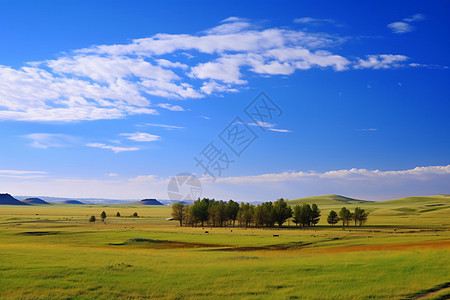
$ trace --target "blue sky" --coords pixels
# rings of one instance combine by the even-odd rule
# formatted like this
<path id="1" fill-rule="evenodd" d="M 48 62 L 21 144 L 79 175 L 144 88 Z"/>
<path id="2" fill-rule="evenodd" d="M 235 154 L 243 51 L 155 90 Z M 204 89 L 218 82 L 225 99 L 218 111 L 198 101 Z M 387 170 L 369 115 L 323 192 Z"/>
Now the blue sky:
<path id="1" fill-rule="evenodd" d="M 243 201 L 272 200 L 333 193 L 373 200 L 379 200 L 411 195 L 448 194 L 450 177 L 449 58 L 450 4 L 443 1 L 379 1 L 375 2 L 239 1 L 216 2 L 204 1 L 3 1 L 0 6 L 0 191 L 18 195 L 40 195 L 65 197 L 150 198 L 168 199 L 167 185 L 171 177 L 184 172 L 195 174 L 202 181 L 203 196 Z M 283 113 L 253 121 L 244 111 L 263 91 Z M 241 128 L 256 138 L 238 157 L 220 137 L 222 132 Z M 203 157 L 211 142 L 220 153 L 216 166 L 232 161 L 219 173 L 212 162 L 209 171 L 216 177 L 213 181 L 193 159 Z"/>

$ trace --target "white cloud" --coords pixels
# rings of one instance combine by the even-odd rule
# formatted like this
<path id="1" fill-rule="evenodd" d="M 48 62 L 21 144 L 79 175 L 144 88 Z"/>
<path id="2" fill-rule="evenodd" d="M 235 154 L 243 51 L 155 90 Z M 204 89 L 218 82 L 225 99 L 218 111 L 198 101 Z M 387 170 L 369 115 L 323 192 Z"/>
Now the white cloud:
<path id="1" fill-rule="evenodd" d="M 401 34 L 413 31 L 416 28 L 409 23 L 413 22 L 418 21 L 425 19 L 425 16 L 422 14 L 416 14 L 408 18 L 405 18 L 401 21 L 395 22 L 388 24 L 388 29 L 389 27 L 392 31 L 392 32 L 397 34 Z"/>
<path id="2" fill-rule="evenodd" d="M 271 123 L 258 121 L 255 123 L 248 123 L 248 125 L 257 127 L 261 127 L 266 128 L 270 131 L 277 132 L 285 133 L 292 132 L 292 131 L 287 129 L 283 129 L 273 128 L 277 125 Z"/>
<path id="3" fill-rule="evenodd" d="M 269 128 L 268 130 L 276 132 L 287 133 L 292 132 L 292 131 L 287 129 L 283 129 Z"/>
<path id="4" fill-rule="evenodd" d="M 125 136 L 129 139 L 134 141 L 141 142 L 151 142 L 160 140 L 162 138 L 159 136 L 147 133 L 140 132 L 136 132 L 134 133 L 123 133 L 119 135 Z"/>
<path id="5" fill-rule="evenodd" d="M 407 22 L 411 22 L 423 20 L 425 19 L 425 16 L 422 14 L 419 13 L 414 15 L 409 18 L 404 18 L 403 20 Z"/>
<path id="6" fill-rule="evenodd" d="M 358 169 L 354 168 L 345 170 L 334 170 L 321 173 L 312 171 L 308 172 L 288 172 L 247 176 L 220 178 L 216 180 L 219 182 L 238 183 L 259 182 L 273 182 L 299 180 L 307 178 L 320 178 L 337 179 L 358 180 L 367 180 L 375 177 L 382 178 L 410 176 L 415 177 L 420 179 L 424 179 L 428 176 L 433 175 L 437 175 L 450 174 L 450 165 L 445 166 L 417 167 L 413 169 L 396 171 L 384 171 L 376 170 Z"/>
<path id="7" fill-rule="evenodd" d="M 180 111 L 182 107 L 165 103 L 153 105 L 151 100 L 155 97 L 178 99 L 202 98 L 209 95 L 235 92 L 244 87 L 252 76 L 290 75 L 299 70 L 307 70 L 315 68 L 341 71 L 353 68 L 388 68 L 397 66 L 402 55 L 373 56 L 367 61 L 361 59 L 355 62 L 331 51 L 334 47 L 345 42 L 347 38 L 329 34 L 274 27 L 264 28 L 242 18 L 231 17 L 224 20 L 216 27 L 194 34 L 157 34 L 148 38 L 136 39 L 127 44 L 100 45 L 65 53 L 55 59 L 29 63 L 21 68 L 0 66 L 0 120 L 39 121 L 59 121 L 72 122 L 86 120 L 117 119 L 139 114 L 158 114 L 157 107 Z M 331 22 L 327 19 L 302 18 L 297 22 Z M 419 20 L 420 16 L 414 15 L 408 22 Z M 390 57 L 397 57 L 396 62 L 388 62 Z M 196 57 L 195 61 L 185 57 Z"/>
<path id="8" fill-rule="evenodd" d="M 401 63 L 409 59 L 407 56 L 401 55 L 382 54 L 380 55 L 368 55 L 366 59 L 359 58 L 357 63 L 354 66 L 355 69 L 369 68 L 372 69 L 385 69 L 405 66 Z"/>
<path id="9" fill-rule="evenodd" d="M 172 111 L 185 111 L 184 108 L 178 105 L 174 105 L 167 103 L 159 103 L 161 104 L 156 104 L 156 106 Z"/>
<path id="10" fill-rule="evenodd" d="M 395 22 L 388 24 L 388 26 L 393 32 L 398 34 L 405 33 L 412 31 L 414 28 L 413 26 L 405 22 Z"/>
<path id="11" fill-rule="evenodd" d="M 73 145 L 78 142 L 78 138 L 68 135 L 62 134 L 40 133 L 33 133 L 23 136 L 26 138 L 31 140 L 32 142 L 30 145 L 31 147 L 45 149 L 51 147 L 65 147 Z"/>
<path id="12" fill-rule="evenodd" d="M 106 176 L 111 177 L 115 177 L 119 176 L 119 174 L 113 173 L 109 173 L 105 174 Z"/>
<path id="13" fill-rule="evenodd" d="M 248 125 L 258 127 L 270 128 L 275 127 L 275 124 L 270 123 L 266 122 L 258 121 L 255 123 L 248 123 Z"/>
<path id="14" fill-rule="evenodd" d="M 164 59 L 157 59 L 156 61 L 160 66 L 165 67 L 175 68 L 188 69 L 189 67 L 188 65 L 178 62 L 174 62 Z"/>
<path id="15" fill-rule="evenodd" d="M 128 151 L 136 151 L 140 150 L 140 148 L 134 147 L 120 147 L 108 145 L 106 145 L 102 143 L 89 143 L 85 145 L 88 147 L 89 147 L 112 150 L 115 153 L 125 152 Z"/>

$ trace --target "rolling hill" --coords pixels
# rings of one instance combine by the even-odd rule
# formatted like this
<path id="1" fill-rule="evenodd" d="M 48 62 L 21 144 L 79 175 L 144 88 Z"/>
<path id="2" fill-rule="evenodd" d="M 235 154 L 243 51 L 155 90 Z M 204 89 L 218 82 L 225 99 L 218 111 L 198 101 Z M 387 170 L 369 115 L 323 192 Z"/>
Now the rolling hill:
<path id="1" fill-rule="evenodd" d="M 370 201 L 355 199 L 339 195 L 332 194 L 330 195 L 313 196 L 309 197 L 296 199 L 288 201 L 288 204 L 292 206 L 300 204 L 306 204 L 304 203 L 310 204 L 314 203 L 318 205 L 345 205 L 364 204 L 375 203 L 372 201 Z"/>
<path id="2" fill-rule="evenodd" d="M 9 194 L 5 193 L 7 194 L 0 194 L 0 205 L 27 205 L 29 204 L 20 201 L 16 199 Z"/>
<path id="3" fill-rule="evenodd" d="M 406 197 L 378 202 L 378 203 L 389 204 L 407 205 L 416 204 L 425 204 L 423 205 L 430 204 L 450 204 L 450 195 L 433 195 L 431 196 L 418 196 Z"/>
<path id="4" fill-rule="evenodd" d="M 67 200 L 62 203 L 64 204 L 72 204 L 79 205 L 83 205 L 86 204 L 82 202 L 77 200 Z"/>
<path id="5" fill-rule="evenodd" d="M 24 203 L 34 205 L 49 205 L 49 203 L 41 199 L 37 198 L 29 198 L 21 201 Z"/>

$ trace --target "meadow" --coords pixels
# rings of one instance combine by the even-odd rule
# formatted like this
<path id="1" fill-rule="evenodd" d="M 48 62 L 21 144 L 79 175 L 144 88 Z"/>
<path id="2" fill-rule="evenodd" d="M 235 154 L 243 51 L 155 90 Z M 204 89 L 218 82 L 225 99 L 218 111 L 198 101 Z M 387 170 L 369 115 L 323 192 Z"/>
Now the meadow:
<path id="1" fill-rule="evenodd" d="M 179 227 L 177 221 L 166 221 L 172 211 L 169 206 L 114 205 L 72 205 L 0 206 L 0 299 L 224 299 L 228 298 L 249 299 L 448 299 L 450 295 L 450 196 L 413 197 L 375 203 L 355 201 L 332 195 L 294 200 L 290 204 L 317 203 L 322 211 L 322 217 L 317 226 L 309 228 L 297 228 L 291 223 L 289 228 L 274 229 L 242 228 Z M 361 227 L 330 226 L 326 222 L 326 216 L 331 209 L 338 210 L 343 206 L 352 209 L 358 205 L 370 212 L 367 224 Z M 94 215 L 98 218 L 103 210 L 108 215 L 104 222 L 89 223 L 89 216 Z M 139 218 L 130 217 L 135 211 Z M 122 217 L 114 217 L 119 211 Z"/>

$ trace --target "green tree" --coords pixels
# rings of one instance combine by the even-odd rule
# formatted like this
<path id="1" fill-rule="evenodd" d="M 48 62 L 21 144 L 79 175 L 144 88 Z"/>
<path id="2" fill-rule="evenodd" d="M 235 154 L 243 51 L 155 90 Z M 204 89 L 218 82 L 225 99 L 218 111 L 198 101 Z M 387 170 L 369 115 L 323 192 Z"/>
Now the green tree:
<path id="1" fill-rule="evenodd" d="M 311 218 L 312 210 L 310 205 L 308 204 L 302 204 L 300 212 L 300 222 L 302 225 L 303 226 L 310 226 L 311 224 Z"/>
<path id="2" fill-rule="evenodd" d="M 132 216 L 135 217 L 139 217 L 137 212 L 134 212 Z"/>
<path id="3" fill-rule="evenodd" d="M 275 221 L 275 213 L 273 207 L 273 203 L 269 201 L 270 202 L 266 202 L 262 203 L 262 205 L 264 208 L 264 210 L 266 213 L 264 221 L 264 224 L 269 227 L 274 227 Z"/>
<path id="4" fill-rule="evenodd" d="M 342 207 L 339 213 L 340 220 L 342 220 L 343 224 L 343 226 L 347 225 L 348 227 L 348 224 L 352 217 L 352 213 L 345 207 Z"/>
<path id="5" fill-rule="evenodd" d="M 354 213 L 355 227 L 357 223 L 361 226 L 366 222 L 368 217 L 368 213 L 363 209 L 359 208 L 361 207 L 356 207 Z"/>
<path id="6" fill-rule="evenodd" d="M 218 202 L 214 201 L 210 201 L 208 204 L 208 210 L 207 208 L 208 218 L 208 224 L 211 226 L 216 226 L 218 210 Z"/>
<path id="7" fill-rule="evenodd" d="M 217 214 L 216 216 L 218 224 L 222 228 L 228 219 L 227 208 L 227 204 L 223 201 L 219 201 L 217 205 Z"/>
<path id="8" fill-rule="evenodd" d="M 333 226 L 335 224 L 339 222 L 339 218 L 337 214 L 334 210 L 331 210 L 327 218 L 327 222 Z"/>
<path id="9" fill-rule="evenodd" d="M 274 219 L 277 224 L 278 222 L 278 226 L 281 227 L 283 223 L 292 216 L 292 210 L 290 206 L 288 206 L 286 201 L 282 198 L 280 198 L 274 203 L 273 208 Z"/>
<path id="10" fill-rule="evenodd" d="M 233 223 L 233 228 L 235 225 L 235 221 L 236 221 L 239 210 L 239 203 L 236 202 L 230 199 L 227 205 L 227 216 L 229 221 L 230 219 Z"/>
<path id="11" fill-rule="evenodd" d="M 311 211 L 311 224 L 315 226 L 319 221 L 320 220 L 321 212 L 317 205 L 316 204 L 312 204 Z"/>
<path id="12" fill-rule="evenodd" d="M 118 213 L 117 211 L 116 216 L 116 217 L 120 217 L 121 216 L 119 211 Z"/>
<path id="13" fill-rule="evenodd" d="M 95 222 L 96 221 L 96 217 L 95 216 L 91 216 L 89 220 L 89 222 Z"/>
<path id="14" fill-rule="evenodd" d="M 297 227 L 301 222 L 301 206 L 299 205 L 295 205 L 293 209 L 293 221 L 296 225 Z"/>
<path id="15" fill-rule="evenodd" d="M 204 198 L 201 200 L 199 199 L 195 201 L 191 208 L 191 212 L 193 217 L 196 222 L 201 222 L 202 227 L 204 226 L 204 222 L 208 220 L 209 215 L 208 214 L 209 202 L 212 201 L 206 198 Z"/>
<path id="16" fill-rule="evenodd" d="M 100 215 L 100 216 L 102 220 L 103 221 L 107 216 L 105 211 L 103 211 Z"/>
<path id="17" fill-rule="evenodd" d="M 172 212 L 171 214 L 174 219 L 179 221 L 180 227 L 184 226 L 183 225 L 183 221 L 185 216 L 185 208 L 184 204 L 180 203 L 174 203 L 172 206 Z"/>
<path id="18" fill-rule="evenodd" d="M 249 225 L 250 227 L 251 222 L 254 218 L 254 206 L 249 204 L 250 203 L 241 203 L 240 208 L 238 214 L 238 219 L 241 225 L 242 225 L 247 228 Z"/>
<path id="19" fill-rule="evenodd" d="M 260 227 L 265 226 L 271 226 L 272 220 L 272 212 L 269 210 L 273 207 L 270 205 L 268 205 L 264 203 L 257 205 L 254 210 L 254 219 L 255 225 Z"/>

